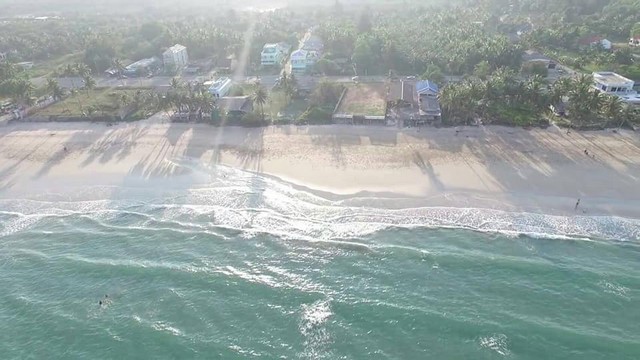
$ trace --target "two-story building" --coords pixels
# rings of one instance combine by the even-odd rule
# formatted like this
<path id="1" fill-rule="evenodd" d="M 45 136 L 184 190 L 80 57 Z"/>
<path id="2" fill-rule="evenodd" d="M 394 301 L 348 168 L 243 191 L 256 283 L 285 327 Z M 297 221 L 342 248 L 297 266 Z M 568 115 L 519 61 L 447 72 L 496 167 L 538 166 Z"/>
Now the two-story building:
<path id="1" fill-rule="evenodd" d="M 270 66 L 279 65 L 283 62 L 287 55 L 290 48 L 287 44 L 283 43 L 269 43 L 265 44 L 261 53 L 261 66 Z"/>
<path id="2" fill-rule="evenodd" d="M 315 51 L 303 50 L 305 49 L 300 49 L 293 52 L 290 59 L 291 63 L 291 70 L 294 72 L 306 72 L 312 69 L 315 64 L 319 58 L 319 54 Z"/>
<path id="3" fill-rule="evenodd" d="M 224 77 L 212 82 L 204 82 L 204 86 L 208 87 L 208 91 L 216 98 L 221 98 L 227 96 L 229 93 L 233 84 L 231 79 L 227 78 L 228 77 Z"/>
<path id="4" fill-rule="evenodd" d="M 173 67 L 174 70 L 178 70 L 183 68 L 187 66 L 189 61 L 188 56 L 187 49 L 184 45 L 176 44 L 166 50 L 163 54 L 163 60 L 165 68 L 169 67 Z"/>
<path id="5" fill-rule="evenodd" d="M 637 92 L 633 89 L 635 84 L 634 81 L 613 72 L 595 72 L 593 75 L 594 85 L 593 83 L 594 88 L 601 92 L 611 95 L 617 96 L 624 102 L 632 104 L 640 104 L 640 97 Z"/>

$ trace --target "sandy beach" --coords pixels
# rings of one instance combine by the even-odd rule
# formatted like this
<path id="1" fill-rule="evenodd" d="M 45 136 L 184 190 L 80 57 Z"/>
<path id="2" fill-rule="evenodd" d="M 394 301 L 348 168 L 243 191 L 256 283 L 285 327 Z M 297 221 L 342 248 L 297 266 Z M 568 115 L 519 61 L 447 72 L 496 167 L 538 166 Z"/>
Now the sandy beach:
<path id="1" fill-rule="evenodd" d="M 578 214 L 605 215 L 640 218 L 640 135 L 629 131 L 573 132 L 568 134 L 557 128 L 527 130 L 499 127 L 424 129 L 420 131 L 370 127 L 332 126 L 245 128 L 217 128 L 205 125 L 159 123 L 149 121 L 108 127 L 103 124 L 79 123 L 33 123 L 13 124 L 0 128 L 0 197 L 10 198 L 14 193 L 55 192 L 57 187 L 92 184 L 118 185 L 133 178 L 151 182 L 155 179 L 194 178 L 194 173 L 208 172 L 216 177 L 215 166 L 224 165 L 273 176 L 328 197 L 381 197 L 403 199 L 394 204 L 399 207 L 440 206 L 494 209 L 564 215 Z M 577 212 L 574 207 L 578 198 L 582 200 Z M 196 166 L 184 166 L 185 161 Z"/>

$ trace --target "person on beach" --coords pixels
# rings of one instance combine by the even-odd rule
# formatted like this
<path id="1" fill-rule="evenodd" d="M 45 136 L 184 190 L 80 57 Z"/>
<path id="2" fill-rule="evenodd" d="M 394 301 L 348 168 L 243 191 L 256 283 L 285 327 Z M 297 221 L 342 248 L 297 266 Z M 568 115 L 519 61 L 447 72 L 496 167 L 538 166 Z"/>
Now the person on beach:
<path id="1" fill-rule="evenodd" d="M 580 198 L 578 198 L 576 203 L 575 206 L 574 211 L 577 211 L 577 209 L 580 203 Z"/>

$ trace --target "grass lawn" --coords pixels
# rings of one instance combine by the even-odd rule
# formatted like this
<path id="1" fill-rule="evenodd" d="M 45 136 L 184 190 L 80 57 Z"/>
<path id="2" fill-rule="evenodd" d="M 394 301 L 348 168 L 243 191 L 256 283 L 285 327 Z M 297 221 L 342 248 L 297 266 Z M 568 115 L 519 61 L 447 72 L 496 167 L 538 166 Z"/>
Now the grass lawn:
<path id="1" fill-rule="evenodd" d="M 30 77 L 35 77 L 48 76 L 62 66 L 72 63 L 81 62 L 84 55 L 80 52 L 78 53 L 68 54 L 64 56 L 54 59 L 39 63 L 40 62 L 35 63 L 33 68 L 27 71 Z"/>
<path id="2" fill-rule="evenodd" d="M 137 91 L 144 91 L 148 89 L 127 89 L 99 88 L 89 92 L 82 90 L 75 94 L 59 102 L 40 110 L 36 115 L 47 116 L 69 116 L 71 117 L 82 116 L 87 113 L 91 109 L 96 116 L 115 116 L 120 114 L 121 106 L 120 98 L 125 95 L 131 100 Z"/>

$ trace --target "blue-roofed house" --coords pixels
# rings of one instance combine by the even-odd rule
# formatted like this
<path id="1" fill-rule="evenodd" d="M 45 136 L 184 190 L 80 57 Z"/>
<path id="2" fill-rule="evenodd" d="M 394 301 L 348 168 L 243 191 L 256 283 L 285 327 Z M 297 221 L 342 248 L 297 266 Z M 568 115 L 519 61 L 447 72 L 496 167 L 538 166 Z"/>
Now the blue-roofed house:
<path id="1" fill-rule="evenodd" d="M 423 123 L 436 123 L 441 121 L 441 110 L 438 99 L 439 88 L 434 82 L 427 80 L 421 80 L 416 83 L 416 95 L 419 106 L 420 122 Z"/>

